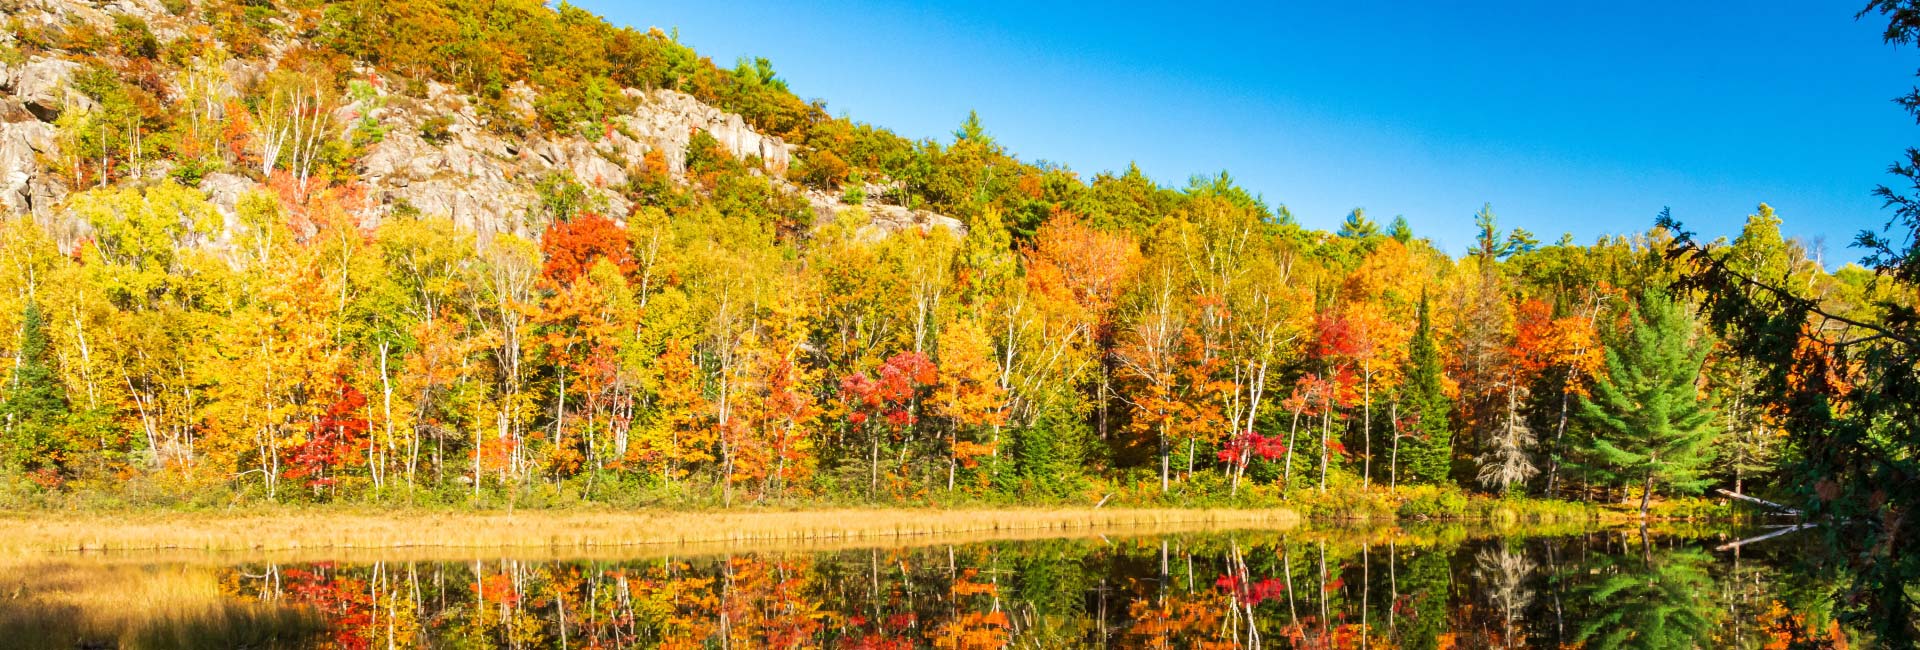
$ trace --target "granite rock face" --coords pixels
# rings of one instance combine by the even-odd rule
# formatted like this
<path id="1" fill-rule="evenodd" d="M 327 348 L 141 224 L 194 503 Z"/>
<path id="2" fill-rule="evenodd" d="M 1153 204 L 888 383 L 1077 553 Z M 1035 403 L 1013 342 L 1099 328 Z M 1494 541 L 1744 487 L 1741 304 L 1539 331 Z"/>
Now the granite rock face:
<path id="1" fill-rule="evenodd" d="M 706 132 L 735 158 L 753 163 L 779 190 L 805 196 L 816 212 L 816 224 L 825 224 L 855 211 L 839 195 L 802 189 L 784 179 L 800 147 L 754 129 L 742 116 L 712 107 L 687 94 L 670 90 L 623 90 L 635 107 L 598 132 L 540 131 L 519 135 L 494 123 L 475 100 L 446 85 L 428 82 L 423 95 L 394 92 L 399 83 L 363 66 L 354 73 L 366 86 L 332 103 L 323 125 L 326 137 L 349 139 L 377 131 L 356 159 L 358 178 L 368 200 L 361 218 L 368 227 L 403 211 L 443 216 L 478 234 L 509 233 L 535 238 L 546 226 L 538 209 L 541 183 L 560 176 L 586 186 L 594 204 L 611 218 L 623 221 L 633 210 L 622 190 L 655 153 L 664 162 L 671 178 L 684 183 L 687 152 L 695 133 Z M 63 137 L 55 123 L 66 112 L 98 110 L 93 101 L 73 88 L 73 79 L 84 69 L 79 56 L 55 50 L 0 63 L 0 212 L 33 216 L 45 223 L 61 220 L 60 205 L 70 191 L 57 171 Z M 30 26 L 88 23 L 110 30 L 116 13 L 140 17 L 163 41 L 196 28 L 193 14 L 172 15 L 156 0 L 13 0 L 10 18 Z M 270 43 L 260 58 L 227 58 L 218 65 L 164 79 L 173 98 L 188 96 L 187 90 L 234 99 L 269 76 L 295 41 Z M 964 224 L 947 216 L 886 203 L 889 185 L 871 184 L 861 210 L 866 220 L 857 229 L 861 238 L 873 241 L 908 229 L 965 231 Z M 239 197 L 260 187 L 258 169 L 227 169 L 201 177 L 198 184 L 225 218 L 227 231 L 210 238 L 209 246 L 232 241 Z M 538 96 L 524 83 L 507 88 L 504 106 L 531 124 Z M 156 182 L 174 168 L 170 161 L 152 161 L 142 165 L 139 182 Z M 12 33 L 3 32 L 0 44 L 11 45 Z"/>

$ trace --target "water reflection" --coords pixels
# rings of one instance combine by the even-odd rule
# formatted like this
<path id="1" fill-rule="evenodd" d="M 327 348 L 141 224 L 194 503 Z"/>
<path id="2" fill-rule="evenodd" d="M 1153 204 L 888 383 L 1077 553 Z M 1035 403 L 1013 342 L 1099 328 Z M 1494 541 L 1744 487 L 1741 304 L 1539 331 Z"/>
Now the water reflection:
<path id="1" fill-rule="evenodd" d="M 1849 647 L 1863 641 L 1828 618 L 1827 585 L 1803 577 L 1786 562 L 1804 550 L 1791 537 L 1715 552 L 1732 535 L 1700 530 L 1476 533 L 1457 527 L 1233 533 L 986 543 L 913 548 L 552 562 L 505 559 L 458 562 L 255 563 L 199 569 L 213 576 L 224 605 L 251 611 L 303 613 L 274 633 L 250 632 L 249 647 L 336 648 L 1111 648 L 1692 648 Z M 131 637 L 101 638 L 66 636 L 105 647 L 159 647 Z M 32 622 L 0 612 L 0 632 Z M 26 585 L 25 603 L 45 585 Z"/>

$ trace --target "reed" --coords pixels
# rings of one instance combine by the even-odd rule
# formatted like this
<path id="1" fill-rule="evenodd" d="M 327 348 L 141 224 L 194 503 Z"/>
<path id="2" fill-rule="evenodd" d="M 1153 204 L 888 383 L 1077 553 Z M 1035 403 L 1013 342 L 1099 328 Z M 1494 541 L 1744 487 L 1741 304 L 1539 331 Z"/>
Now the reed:
<path id="1" fill-rule="evenodd" d="M 82 558 L 0 563 L 0 630 L 0 646 L 26 648 L 119 648 L 153 650 L 180 648 L 236 647 L 260 648 L 295 647 L 324 626 L 318 614 L 308 609 L 257 602 L 245 602 L 224 594 L 214 573 L 199 566 L 101 563 Z"/>
<path id="2" fill-rule="evenodd" d="M 1292 511 L 1228 509 L 836 509 L 785 511 L 543 511 L 479 512 L 314 510 L 290 509 L 247 512 L 17 513 L 0 515 L 0 550 L 31 554 L 53 551 L 107 551 L 181 549 L 213 551 L 274 551 L 298 549 L 364 549 L 420 547 L 581 549 L 599 547 L 823 541 L 896 541 L 957 534 L 1068 533 L 1112 529 L 1202 525 L 1221 528 L 1291 527 L 1300 520 Z"/>

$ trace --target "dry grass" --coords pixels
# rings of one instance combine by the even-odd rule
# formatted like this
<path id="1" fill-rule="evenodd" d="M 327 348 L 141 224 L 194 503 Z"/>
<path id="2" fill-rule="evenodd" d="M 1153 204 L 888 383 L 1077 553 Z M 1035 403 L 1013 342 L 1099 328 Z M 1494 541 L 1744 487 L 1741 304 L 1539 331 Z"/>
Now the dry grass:
<path id="1" fill-rule="evenodd" d="M 205 567 L 103 563 L 80 559 L 0 564 L 0 646 L 26 648 L 137 648 L 141 649 L 290 646 L 324 626 L 320 618 L 310 610 L 239 601 L 222 594 L 216 576 Z"/>
<path id="2" fill-rule="evenodd" d="M 885 509 L 695 512 L 646 511 L 626 512 L 533 511 L 478 513 L 301 511 L 250 513 L 143 513 L 126 515 L 31 513 L 0 514 L 0 550 L 36 555 L 51 551 L 112 551 L 185 549 L 201 551 L 255 551 L 384 549 L 405 548 L 582 550 L 600 547 L 699 546 L 719 550 L 740 546 L 785 546 L 824 542 L 897 542 L 959 535 L 977 539 L 1044 537 L 1123 529 L 1151 531 L 1166 528 L 1291 528 L 1300 520 L 1288 510 L 1080 509 L 972 510 Z"/>

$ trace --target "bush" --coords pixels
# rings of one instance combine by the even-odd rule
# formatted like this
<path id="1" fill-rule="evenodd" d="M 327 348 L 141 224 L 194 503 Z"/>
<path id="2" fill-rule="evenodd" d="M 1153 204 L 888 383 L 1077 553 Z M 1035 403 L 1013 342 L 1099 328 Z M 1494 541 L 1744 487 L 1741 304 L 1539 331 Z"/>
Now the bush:
<path id="1" fill-rule="evenodd" d="M 801 154 L 795 164 L 789 169 L 788 176 L 790 180 L 813 189 L 825 191 L 844 184 L 850 173 L 850 166 L 833 151 L 825 149 L 818 149 Z"/>
<path id="2" fill-rule="evenodd" d="M 1432 486 L 1420 486 L 1401 490 L 1404 499 L 1396 511 L 1399 517 L 1418 519 L 1454 519 L 1466 517 L 1469 504 L 1467 496 L 1458 489 Z"/>
<path id="3" fill-rule="evenodd" d="M 420 128 L 420 137 L 429 143 L 437 146 L 446 144 L 451 138 L 450 128 L 453 122 L 452 117 L 445 115 L 439 115 L 424 121 Z"/>
<path id="4" fill-rule="evenodd" d="M 1700 498 L 1665 499 L 1649 505 L 1649 517 L 1664 519 L 1709 520 L 1732 519 L 1736 513 L 1731 504 Z"/>
<path id="5" fill-rule="evenodd" d="M 1537 499 L 1521 497 L 1469 499 L 1467 510 L 1471 516 L 1489 521 L 1503 523 L 1571 521 L 1591 520 L 1599 518 L 1600 509 L 1590 504 L 1544 499 Z"/>
<path id="6" fill-rule="evenodd" d="M 186 187 L 199 187 L 201 180 L 208 174 L 222 170 L 225 166 L 216 158 L 202 158 L 181 160 L 170 172 L 170 176 L 179 184 Z"/>
<path id="7" fill-rule="evenodd" d="M 1323 494 L 1317 490 L 1297 490 L 1291 494 L 1290 501 L 1308 517 L 1314 519 L 1357 520 L 1392 519 L 1395 512 L 1394 504 L 1386 491 L 1362 490 L 1345 487 L 1331 488 Z"/>

